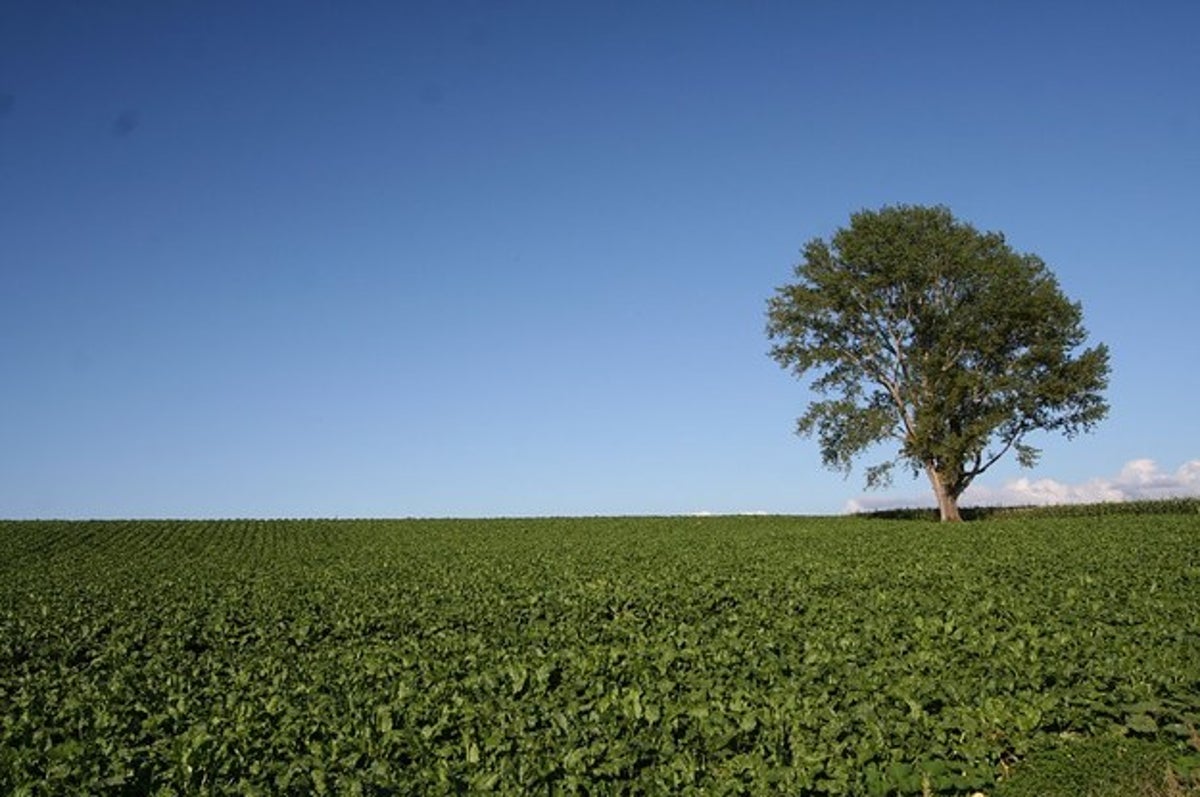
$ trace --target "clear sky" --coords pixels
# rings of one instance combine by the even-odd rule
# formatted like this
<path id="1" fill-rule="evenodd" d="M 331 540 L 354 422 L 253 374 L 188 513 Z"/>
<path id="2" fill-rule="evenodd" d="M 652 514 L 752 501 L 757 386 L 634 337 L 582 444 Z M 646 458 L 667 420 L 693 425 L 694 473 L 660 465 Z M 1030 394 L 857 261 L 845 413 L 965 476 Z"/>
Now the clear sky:
<path id="1" fill-rule="evenodd" d="M 931 500 L 926 483 L 901 479 L 889 493 L 862 495 L 861 470 L 849 480 L 821 468 L 816 444 L 791 432 L 810 394 L 766 355 L 765 300 L 787 280 L 806 240 L 830 234 L 856 210 L 898 203 L 948 205 L 957 216 L 1044 258 L 1083 311 L 1092 339 L 1112 347 L 1111 416 L 1095 434 L 1070 442 L 1046 437 L 1041 465 L 1028 473 L 1007 462 L 980 478 L 980 498 L 1133 496 L 1200 489 L 1198 237 L 1200 233 L 1200 7 L 1195 2 L 366 2 L 143 0 L 3 0 L 0 12 L 0 517 L 456 516 L 726 512 L 838 513 L 850 506 Z"/>

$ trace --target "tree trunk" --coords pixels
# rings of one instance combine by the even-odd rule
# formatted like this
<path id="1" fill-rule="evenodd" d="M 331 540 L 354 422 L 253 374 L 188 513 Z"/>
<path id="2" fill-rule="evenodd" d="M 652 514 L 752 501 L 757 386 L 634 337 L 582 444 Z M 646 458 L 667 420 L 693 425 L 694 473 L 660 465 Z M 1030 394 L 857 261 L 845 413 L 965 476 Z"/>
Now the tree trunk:
<path id="1" fill-rule="evenodd" d="M 932 464 L 926 464 L 926 471 L 930 480 L 938 505 L 941 522 L 958 522 L 962 520 L 957 503 L 958 496 L 951 493 L 947 487 L 942 476 Z"/>

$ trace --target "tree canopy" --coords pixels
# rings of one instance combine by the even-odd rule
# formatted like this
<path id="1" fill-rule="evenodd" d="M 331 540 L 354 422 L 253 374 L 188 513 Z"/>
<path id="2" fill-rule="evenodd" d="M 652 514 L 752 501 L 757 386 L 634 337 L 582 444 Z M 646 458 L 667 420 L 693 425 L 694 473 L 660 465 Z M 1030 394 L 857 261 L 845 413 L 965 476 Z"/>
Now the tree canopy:
<path id="1" fill-rule="evenodd" d="M 958 499 L 973 480 L 1012 450 L 1023 467 L 1033 466 L 1040 452 L 1027 439 L 1035 431 L 1059 432 L 1069 437 L 1090 429 L 1107 414 L 1108 349 L 1102 344 L 1086 349 L 1081 305 L 1066 298 L 1046 264 L 1035 255 L 1016 253 L 998 232 L 982 233 L 954 217 L 946 207 L 894 206 L 852 214 L 849 227 L 838 229 L 828 242 L 819 238 L 809 241 L 794 272 L 797 281 L 779 287 L 767 306 L 772 358 L 799 377 L 814 372 L 813 391 L 824 398 L 812 402 L 798 421 L 797 433 L 817 436 L 824 465 L 849 473 L 856 457 L 889 439 L 899 444 L 894 458 L 867 468 L 867 487 L 886 485 L 897 463 L 929 477 L 943 520 L 959 520 Z"/>

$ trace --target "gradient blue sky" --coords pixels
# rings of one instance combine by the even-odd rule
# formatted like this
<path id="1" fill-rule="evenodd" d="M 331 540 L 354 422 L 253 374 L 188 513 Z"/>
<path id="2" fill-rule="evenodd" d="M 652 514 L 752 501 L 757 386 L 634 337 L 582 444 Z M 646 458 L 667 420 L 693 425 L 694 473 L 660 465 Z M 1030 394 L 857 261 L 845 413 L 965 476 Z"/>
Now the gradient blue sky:
<path id="1" fill-rule="evenodd" d="M 837 513 L 862 495 L 861 472 L 848 480 L 821 468 L 815 443 L 791 434 L 809 393 L 766 356 L 764 301 L 790 273 L 805 240 L 830 234 L 855 210 L 895 203 L 943 204 L 981 229 L 1002 230 L 1017 249 L 1042 255 L 1083 310 L 1092 336 L 1113 349 L 1112 416 L 1095 434 L 1070 442 L 1046 437 L 1043 463 L 1029 474 L 1006 462 L 980 480 L 991 499 L 1030 481 L 1069 489 L 1140 479 L 1200 490 L 1197 431 L 1200 186 L 1200 4 L 1192 2 L 254 2 L 5 0 L 0 18 L 0 517 L 524 515 L 767 511 Z M 925 483 L 903 480 L 871 501 L 929 500 Z"/>

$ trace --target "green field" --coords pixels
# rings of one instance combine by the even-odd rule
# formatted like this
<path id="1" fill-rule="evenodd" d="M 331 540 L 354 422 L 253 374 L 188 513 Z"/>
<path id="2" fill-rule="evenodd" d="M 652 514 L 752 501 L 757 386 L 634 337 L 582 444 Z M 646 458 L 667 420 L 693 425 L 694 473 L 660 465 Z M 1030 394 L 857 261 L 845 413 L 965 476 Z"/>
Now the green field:
<path id="1" fill-rule="evenodd" d="M 1165 751 L 1178 771 L 1200 766 L 1195 727 L 1200 726 L 1200 513 L 993 518 L 950 528 L 912 519 L 748 517 L 432 521 L 0 522 L 0 794 L 435 794 L 491 791 L 504 794 L 987 794 L 1032 755 L 1079 739 L 1144 740 Z"/>

